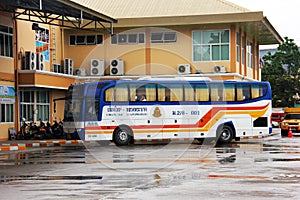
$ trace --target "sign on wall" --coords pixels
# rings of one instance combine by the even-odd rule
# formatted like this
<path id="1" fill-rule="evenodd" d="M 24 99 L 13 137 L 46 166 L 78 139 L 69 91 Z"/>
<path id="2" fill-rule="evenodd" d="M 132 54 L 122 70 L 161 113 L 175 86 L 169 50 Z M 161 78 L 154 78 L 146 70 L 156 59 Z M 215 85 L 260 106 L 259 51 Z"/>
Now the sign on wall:
<path id="1" fill-rule="evenodd" d="M 15 102 L 15 89 L 13 87 L 9 86 L 0 86 L 0 103 L 3 104 L 14 104 Z"/>
<path id="2" fill-rule="evenodd" d="M 40 28 L 40 29 L 35 31 L 36 50 L 36 53 L 39 53 L 44 54 L 46 62 L 47 61 L 51 60 L 50 59 L 49 40 L 49 30 L 47 29 Z"/>

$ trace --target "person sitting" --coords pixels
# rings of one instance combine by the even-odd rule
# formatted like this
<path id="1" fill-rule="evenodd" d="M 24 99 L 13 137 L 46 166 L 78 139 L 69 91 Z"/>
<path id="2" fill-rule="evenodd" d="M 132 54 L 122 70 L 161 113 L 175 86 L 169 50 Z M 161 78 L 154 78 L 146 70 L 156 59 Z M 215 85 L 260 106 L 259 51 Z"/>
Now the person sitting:
<path id="1" fill-rule="evenodd" d="M 145 95 L 141 95 L 138 100 L 141 101 L 147 101 L 146 98 L 146 96 Z"/>

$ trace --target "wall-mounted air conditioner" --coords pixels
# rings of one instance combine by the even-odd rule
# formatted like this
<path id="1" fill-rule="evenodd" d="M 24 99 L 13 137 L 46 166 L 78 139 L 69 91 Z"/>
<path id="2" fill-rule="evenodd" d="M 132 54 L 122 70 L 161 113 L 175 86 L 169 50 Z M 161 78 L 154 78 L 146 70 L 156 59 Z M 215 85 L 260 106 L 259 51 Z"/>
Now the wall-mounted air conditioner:
<path id="1" fill-rule="evenodd" d="M 53 64 L 52 67 L 52 71 L 56 73 L 63 73 L 63 70 L 61 65 L 59 64 Z"/>
<path id="2" fill-rule="evenodd" d="M 41 53 L 37 54 L 37 70 L 45 70 L 45 55 Z"/>
<path id="3" fill-rule="evenodd" d="M 177 67 L 178 74 L 190 74 L 191 73 L 190 68 L 190 64 L 178 64 L 178 69 Z"/>
<path id="4" fill-rule="evenodd" d="M 93 76 L 103 76 L 105 72 L 105 61 L 101 59 L 91 59 L 91 68 L 90 75 Z"/>
<path id="5" fill-rule="evenodd" d="M 35 52 L 27 51 L 25 53 L 25 57 L 24 68 L 22 69 L 29 70 L 35 70 L 37 69 L 37 65 L 36 54 Z"/>
<path id="6" fill-rule="evenodd" d="M 64 60 L 64 74 L 74 75 L 73 74 L 73 64 L 74 64 L 72 59 L 67 58 L 65 59 Z"/>
<path id="7" fill-rule="evenodd" d="M 226 69 L 225 66 L 214 66 L 214 73 L 226 73 Z"/>
<path id="8" fill-rule="evenodd" d="M 75 70 L 75 75 L 80 76 L 86 76 L 87 72 L 86 74 L 86 69 L 84 68 L 80 68 Z"/>
<path id="9" fill-rule="evenodd" d="M 110 75 L 124 75 L 124 63 L 123 59 L 114 59 L 110 60 Z"/>

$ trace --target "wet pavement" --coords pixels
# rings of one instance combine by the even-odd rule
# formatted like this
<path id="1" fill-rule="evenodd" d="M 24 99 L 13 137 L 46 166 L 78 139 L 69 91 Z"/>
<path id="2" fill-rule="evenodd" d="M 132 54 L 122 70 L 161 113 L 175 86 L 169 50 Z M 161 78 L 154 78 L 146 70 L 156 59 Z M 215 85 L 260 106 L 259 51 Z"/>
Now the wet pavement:
<path id="1" fill-rule="evenodd" d="M 28 148 L 22 151 L 12 151 L 0 152 L 0 189 L 1 199 L 37 199 L 41 200 L 52 199 L 94 199 L 275 199 L 300 199 L 299 187 L 300 183 L 300 137 L 283 138 L 278 134 L 266 138 L 242 140 L 225 146 L 214 146 L 209 143 L 202 145 L 191 143 L 147 144 L 124 147 L 118 147 L 113 144 L 105 146 L 95 143 L 76 144 L 65 146 L 58 146 L 35 148 Z M 275 128 L 274 133 L 279 133 Z"/>

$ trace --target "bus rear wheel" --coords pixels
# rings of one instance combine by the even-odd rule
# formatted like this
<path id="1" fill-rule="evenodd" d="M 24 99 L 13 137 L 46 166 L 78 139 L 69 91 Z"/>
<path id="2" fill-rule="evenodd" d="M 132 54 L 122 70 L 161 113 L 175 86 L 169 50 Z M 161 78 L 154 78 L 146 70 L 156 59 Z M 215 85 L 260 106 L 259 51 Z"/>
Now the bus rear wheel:
<path id="1" fill-rule="evenodd" d="M 121 126 L 117 128 L 114 133 L 114 143 L 118 146 L 125 146 L 131 144 L 133 141 L 133 135 L 132 131 L 129 127 L 125 126 Z"/>
<path id="2" fill-rule="evenodd" d="M 218 128 L 217 133 L 218 140 L 217 138 L 218 143 L 223 144 L 227 144 L 231 142 L 234 136 L 234 132 L 231 127 L 227 125 L 223 125 L 222 127 Z"/>

